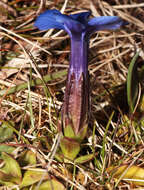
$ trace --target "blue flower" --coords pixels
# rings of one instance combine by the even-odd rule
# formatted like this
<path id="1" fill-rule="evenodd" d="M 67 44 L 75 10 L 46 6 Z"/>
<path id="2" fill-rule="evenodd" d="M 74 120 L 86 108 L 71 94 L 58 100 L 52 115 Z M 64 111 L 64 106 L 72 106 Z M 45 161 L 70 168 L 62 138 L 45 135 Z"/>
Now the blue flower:
<path id="1" fill-rule="evenodd" d="M 88 44 L 90 35 L 95 32 L 97 31 L 104 30 L 112 30 L 120 28 L 120 26 L 124 25 L 125 23 L 122 19 L 116 16 L 105 16 L 95 17 L 91 19 L 89 19 L 89 17 L 91 13 L 89 12 L 84 12 L 76 14 L 71 15 L 73 14 L 68 15 L 62 14 L 57 10 L 53 9 L 55 10 L 48 10 L 41 14 L 40 15 L 37 19 L 34 25 L 35 26 L 37 27 L 41 30 L 47 30 L 53 28 L 64 30 L 68 33 L 71 39 L 71 54 L 70 67 L 69 71 L 72 73 L 75 72 L 77 76 L 78 75 L 82 72 L 85 74 L 87 74 L 88 67 L 87 60 Z"/>
<path id="2" fill-rule="evenodd" d="M 53 28 L 60 29 L 67 31 L 70 35 L 74 32 L 78 33 L 81 32 L 90 32 L 91 34 L 94 32 L 101 30 L 112 30 L 120 28 L 125 22 L 120 18 L 116 16 L 102 16 L 93 18 L 89 20 L 90 12 L 84 12 L 76 14 L 70 14 L 69 16 L 64 14 L 61 14 L 58 10 L 54 9 L 55 10 L 48 10 L 41 14 L 37 19 L 34 25 L 34 26 L 38 27 L 41 30 L 45 30 Z"/>
<path id="3" fill-rule="evenodd" d="M 64 30 L 69 34 L 71 41 L 71 47 L 70 64 L 67 81 L 66 89 L 62 111 L 62 125 L 65 137 L 72 138 L 77 138 L 81 140 L 85 137 L 87 130 L 88 119 L 89 113 L 89 85 L 88 62 L 88 56 L 89 38 L 91 34 L 97 31 L 104 30 L 113 30 L 118 29 L 126 23 L 120 18 L 116 16 L 105 16 L 95 17 L 89 20 L 90 12 L 84 12 L 76 14 L 72 14 L 68 15 L 62 14 L 57 10 L 47 10 L 38 17 L 34 25 L 41 30 L 45 30 L 53 28 Z"/>

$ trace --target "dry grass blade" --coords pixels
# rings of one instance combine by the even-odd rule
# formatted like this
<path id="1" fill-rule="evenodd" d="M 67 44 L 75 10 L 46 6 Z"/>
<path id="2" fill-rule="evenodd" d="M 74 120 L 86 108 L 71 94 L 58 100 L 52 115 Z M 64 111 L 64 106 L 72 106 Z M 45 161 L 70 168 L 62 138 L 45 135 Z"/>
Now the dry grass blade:
<path id="1" fill-rule="evenodd" d="M 23 175 L 29 170 L 40 171 L 44 173 L 40 180 L 26 188 L 30 189 L 34 188 L 39 189 L 40 185 L 45 181 L 45 174 L 63 184 L 66 189 L 100 190 L 107 189 L 127 190 L 128 189 L 143 189 L 143 187 L 134 183 L 128 179 L 123 178 L 124 173 L 117 180 L 108 172 L 106 167 L 119 168 L 123 165 L 128 165 L 127 171 L 133 166 L 143 169 L 144 157 L 143 149 L 144 143 L 144 122 L 143 117 L 144 109 L 143 96 L 144 88 L 143 84 L 144 58 L 144 2 L 135 0 L 79 0 L 75 1 L 69 0 L 58 0 L 50 1 L 42 0 L 38 1 L 32 0 L 33 1 L 13 0 L 15 1 L 2 0 L 0 3 L 0 23 L 0 65 L 0 106 L 0 160 L 4 152 L 8 153 L 19 166 Z M 61 136 L 58 132 L 58 122 L 64 95 L 67 70 L 69 66 L 70 40 L 66 32 L 53 29 L 40 32 L 32 26 L 37 16 L 46 9 L 56 9 L 65 14 L 72 14 L 90 10 L 93 16 L 118 16 L 130 23 L 120 30 L 114 31 L 103 31 L 93 34 L 90 41 L 89 60 L 89 68 L 91 80 L 91 116 L 87 135 L 82 145 L 78 157 L 94 154 L 93 159 L 83 163 L 77 164 L 71 160 L 67 163 L 62 161 L 64 160 L 59 147 L 59 143 Z M 140 90 L 138 96 L 135 109 L 135 114 L 130 114 L 127 102 L 126 87 L 126 83 L 128 68 L 133 56 L 140 50 L 141 50 L 137 59 L 137 66 Z M 0 185 L 2 189 L 21 189 L 19 184 L 14 183 L 8 174 L 9 182 L 5 181 L 4 174 L 2 179 L 0 176 Z M 25 151 L 30 151 L 27 157 L 23 155 Z M 144 179 L 135 179 L 137 180 L 143 182 Z M 5 167 L 2 161 L 1 168 Z"/>

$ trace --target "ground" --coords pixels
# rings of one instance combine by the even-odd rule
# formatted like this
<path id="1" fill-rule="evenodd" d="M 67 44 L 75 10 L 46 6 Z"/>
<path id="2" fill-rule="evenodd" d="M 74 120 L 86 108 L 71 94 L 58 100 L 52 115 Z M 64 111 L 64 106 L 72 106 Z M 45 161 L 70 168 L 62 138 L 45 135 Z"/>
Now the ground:
<path id="1" fill-rule="evenodd" d="M 0 113 L 0 163 L 1 161 L 0 177 L 1 189 L 52 189 L 74 189 L 84 189 L 88 190 L 101 189 L 144 189 L 144 158 L 144 132 L 143 115 L 144 111 L 143 102 L 143 87 L 144 39 L 144 5 L 143 1 L 137 0 L 65 0 L 33 0 L 29 1 L 25 0 L 1 0 L 0 5 Z M 90 118 L 88 128 L 87 135 L 81 145 L 81 150 L 78 157 L 86 158 L 79 163 L 72 160 L 67 163 L 58 158 L 59 154 L 61 155 L 59 147 L 60 135 L 58 128 L 58 122 L 61 112 L 61 108 L 64 96 L 67 72 L 69 65 L 70 42 L 69 37 L 64 31 L 55 30 L 41 31 L 34 27 L 33 25 L 38 15 L 47 9 L 56 9 L 61 11 L 66 14 L 78 13 L 82 11 L 91 10 L 92 17 L 97 16 L 118 16 L 129 23 L 117 31 L 101 31 L 92 35 L 90 40 L 89 55 L 90 91 L 91 103 Z M 133 96 L 137 97 L 133 103 Z M 86 155 L 93 155 L 89 157 L 83 157 Z M 132 103 L 134 107 L 131 109 Z"/>

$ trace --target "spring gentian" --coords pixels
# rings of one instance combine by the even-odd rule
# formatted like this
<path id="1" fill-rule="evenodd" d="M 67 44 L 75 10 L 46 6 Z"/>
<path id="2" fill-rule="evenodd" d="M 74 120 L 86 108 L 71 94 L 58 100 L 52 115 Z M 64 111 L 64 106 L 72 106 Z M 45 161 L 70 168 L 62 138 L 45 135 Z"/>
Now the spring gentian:
<path id="1" fill-rule="evenodd" d="M 61 124 L 64 137 L 61 146 L 62 150 L 68 158 L 74 159 L 78 153 L 80 149 L 79 144 L 84 138 L 86 136 L 88 123 L 89 113 L 89 84 L 88 61 L 88 53 L 89 41 L 90 35 L 97 31 L 104 30 L 113 30 L 119 28 L 126 23 L 122 19 L 116 16 L 105 16 L 95 17 L 89 20 L 90 12 L 84 12 L 76 14 L 70 15 L 61 14 L 58 10 L 47 10 L 38 17 L 34 25 L 41 30 L 46 30 L 52 28 L 61 29 L 59 30 L 64 30 L 69 34 L 71 41 L 71 47 L 70 64 L 67 79 L 66 89 L 64 98 L 64 102 L 62 107 L 61 120 Z M 69 150 L 75 149 L 75 154 L 71 154 Z"/>

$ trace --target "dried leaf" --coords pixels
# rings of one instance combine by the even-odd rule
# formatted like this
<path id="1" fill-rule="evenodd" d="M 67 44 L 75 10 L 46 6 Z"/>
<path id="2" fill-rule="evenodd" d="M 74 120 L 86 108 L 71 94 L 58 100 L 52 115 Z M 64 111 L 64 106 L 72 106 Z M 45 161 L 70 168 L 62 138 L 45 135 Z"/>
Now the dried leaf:
<path id="1" fill-rule="evenodd" d="M 76 178 L 77 182 L 83 185 L 84 185 L 84 184 L 86 180 L 86 178 L 85 180 L 86 176 L 85 173 L 84 173 L 80 171 L 79 170 L 76 176 Z"/>
<path id="2" fill-rule="evenodd" d="M 121 178 L 121 179 L 133 184 L 138 185 L 144 186 L 144 169 L 137 166 L 133 166 L 129 167 L 128 165 L 122 165 L 124 166 L 120 166 L 119 168 L 112 167 L 108 168 L 107 172 L 111 174 L 112 173 L 113 173 L 113 177 L 117 179 Z"/>
<path id="3" fill-rule="evenodd" d="M 4 79 L 3 80 L 14 74 L 18 72 L 20 68 L 24 67 L 28 67 L 29 66 L 28 63 L 30 62 L 30 58 L 26 57 L 25 54 L 21 54 L 19 57 L 11 59 L 7 64 L 6 63 L 4 67 L 6 68 L 2 68 L 0 72 L 0 79 Z M 34 52 L 33 55 L 34 57 L 38 54 Z"/>
<path id="4" fill-rule="evenodd" d="M 9 13 L 11 13 L 15 16 L 17 16 L 17 14 L 15 10 L 16 9 L 14 9 L 8 5 L 8 4 L 1 1 L 0 2 L 0 22 L 5 23 Z"/>

